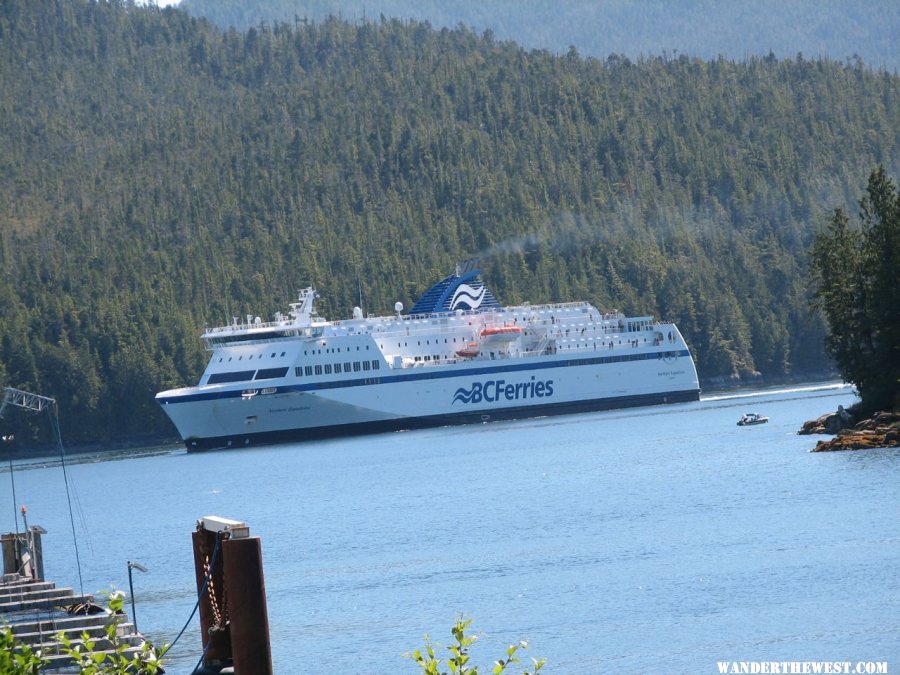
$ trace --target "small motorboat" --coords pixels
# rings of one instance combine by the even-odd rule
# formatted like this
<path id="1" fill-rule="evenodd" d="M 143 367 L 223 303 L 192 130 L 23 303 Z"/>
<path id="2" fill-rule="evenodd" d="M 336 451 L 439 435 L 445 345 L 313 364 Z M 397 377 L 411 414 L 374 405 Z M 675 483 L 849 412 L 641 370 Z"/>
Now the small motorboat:
<path id="1" fill-rule="evenodd" d="M 736 424 L 739 426 L 747 426 L 767 423 L 770 419 L 768 417 L 760 415 L 756 413 L 745 413 Z"/>

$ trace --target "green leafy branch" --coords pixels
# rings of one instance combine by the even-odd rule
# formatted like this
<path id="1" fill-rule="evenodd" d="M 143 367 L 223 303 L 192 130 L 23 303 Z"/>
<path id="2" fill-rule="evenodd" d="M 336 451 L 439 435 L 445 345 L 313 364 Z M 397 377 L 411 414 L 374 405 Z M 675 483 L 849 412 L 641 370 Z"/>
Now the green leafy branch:
<path id="1" fill-rule="evenodd" d="M 86 631 L 82 632 L 78 639 L 71 639 L 62 632 L 56 634 L 59 645 L 58 653 L 70 658 L 74 667 L 83 675 L 157 675 L 163 672 L 161 656 L 163 652 L 145 640 L 137 650 L 119 637 L 119 628 L 123 618 L 124 592 L 114 591 L 108 595 L 108 610 L 115 619 L 104 628 L 104 639 L 112 646 L 107 649 L 100 647 L 99 642 Z M 3 626 L 0 630 L 0 672 L 4 675 L 35 675 L 51 664 L 44 656 L 41 650 L 34 650 L 28 645 L 16 639 L 11 626 Z"/>
<path id="2" fill-rule="evenodd" d="M 87 632 L 83 632 L 77 642 L 62 633 L 57 634 L 61 645 L 60 652 L 70 657 L 83 675 L 157 675 L 161 670 L 160 650 L 145 640 L 138 650 L 131 650 L 132 644 L 120 639 L 118 629 L 123 617 L 124 593 L 114 590 L 108 597 L 108 608 L 115 618 L 104 630 L 106 640 L 112 645 L 112 649 L 98 649 L 96 641 Z"/>
<path id="3" fill-rule="evenodd" d="M 5 624 L 0 630 L 0 673 L 15 675 L 37 675 L 49 662 L 43 658 L 41 650 L 34 650 L 28 645 L 16 640 L 11 626 Z"/>
<path id="4" fill-rule="evenodd" d="M 426 633 L 424 651 L 418 649 L 404 656 L 413 660 L 420 668 L 423 675 L 478 675 L 479 671 L 478 666 L 470 666 L 470 648 L 478 639 L 477 635 L 466 634 L 466 629 L 472 624 L 472 619 L 465 620 L 460 617 L 451 630 L 455 642 L 445 648 L 451 653 L 447 661 L 449 672 L 441 670 L 441 659 L 437 657 L 435 647 Z M 501 658 L 493 662 L 492 675 L 498 675 L 506 671 L 507 667 L 520 662 L 516 654 L 521 649 L 527 649 L 527 642 L 523 640 L 507 647 L 505 659 Z M 546 660 L 531 658 L 533 670 L 524 670 L 521 675 L 535 675 L 544 667 Z"/>

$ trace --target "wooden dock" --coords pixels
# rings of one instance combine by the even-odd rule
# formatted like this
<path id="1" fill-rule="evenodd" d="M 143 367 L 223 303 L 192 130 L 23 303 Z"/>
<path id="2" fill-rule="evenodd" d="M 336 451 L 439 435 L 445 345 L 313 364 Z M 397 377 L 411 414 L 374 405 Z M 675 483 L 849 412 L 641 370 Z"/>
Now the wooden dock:
<path id="1" fill-rule="evenodd" d="M 73 672 L 79 671 L 74 659 L 62 651 L 67 647 L 72 650 L 90 641 L 90 647 L 82 649 L 82 655 L 88 652 L 99 666 L 96 657 L 104 653 L 114 653 L 129 658 L 149 646 L 127 617 L 118 598 L 107 607 L 95 604 L 93 596 L 84 594 L 76 539 L 75 556 L 82 593 L 77 595 L 72 588 L 58 588 L 54 582 L 45 580 L 41 536 L 47 533 L 41 526 L 28 524 L 26 507 L 22 505 L 20 511 L 25 532 L 0 534 L 0 557 L 2 561 L 2 575 L 0 579 L 0 626 L 10 628 L 18 651 L 25 645 L 48 663 L 42 670 Z M 62 469 L 68 496 L 68 479 L 66 475 L 65 454 L 58 425 L 56 401 L 52 398 L 5 386 L 0 399 L 0 419 L 7 409 L 21 408 L 34 413 L 45 411 L 50 413 L 59 446 Z M 15 500 L 14 468 L 10 459 L 10 474 L 14 504 Z M 128 561 L 130 587 L 132 566 L 146 571 L 141 565 Z M 15 437 L 5 434 L 0 440 L 8 444 Z M 73 521 L 73 541 L 76 535 Z"/>
<path id="2" fill-rule="evenodd" d="M 127 645 L 123 653 L 129 655 L 140 650 L 145 641 L 125 614 L 115 614 L 95 604 L 93 596 L 78 594 L 71 588 L 58 588 L 54 582 L 37 579 L 25 574 L 8 573 L 0 577 L 0 625 L 9 625 L 17 641 L 41 652 L 41 656 L 49 661 L 46 671 L 67 671 L 73 668 L 73 660 L 61 652 L 60 634 L 66 636 L 73 647 L 84 642 L 85 636 L 94 642 L 94 653 L 116 650 L 117 645 L 108 639 L 108 626 L 116 624 L 115 637 L 119 645 Z"/>
<path id="3" fill-rule="evenodd" d="M 195 672 L 210 674 L 241 672 L 268 675 L 273 673 L 260 538 L 251 537 L 247 523 L 213 516 L 198 519 L 192 538 L 198 597 L 195 611 L 199 609 L 203 654 Z M 0 625 L 9 626 L 17 642 L 28 646 L 49 662 L 44 671 L 78 672 L 76 662 L 64 652 L 63 640 L 68 640 L 70 649 L 87 641 L 94 643 L 88 651 L 95 656 L 115 652 L 128 658 L 150 647 L 124 612 L 120 601 L 108 603 L 116 612 L 95 603 L 91 595 L 78 594 L 71 588 L 57 588 L 56 584 L 44 579 L 41 542 L 42 527 L 32 526 L 23 534 L 0 534 L 4 573 L 0 579 Z M 129 576 L 132 565 L 144 571 L 140 565 L 129 561 Z"/>

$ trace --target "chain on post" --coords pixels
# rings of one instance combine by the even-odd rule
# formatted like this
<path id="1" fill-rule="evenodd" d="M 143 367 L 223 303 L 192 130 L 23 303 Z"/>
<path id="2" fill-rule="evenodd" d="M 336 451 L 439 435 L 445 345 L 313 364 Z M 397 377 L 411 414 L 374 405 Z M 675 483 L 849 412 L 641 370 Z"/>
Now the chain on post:
<path id="1" fill-rule="evenodd" d="M 206 550 L 204 542 L 204 537 L 201 536 L 199 542 L 200 553 L 203 557 L 203 568 L 210 605 L 213 613 L 214 625 L 210 627 L 209 632 L 225 630 L 228 621 L 227 600 L 224 586 L 222 590 L 221 606 L 217 597 L 215 584 L 213 578 L 210 557 Z M 222 541 L 230 537 L 229 532 L 219 532 L 217 535 L 217 547 L 220 546 Z"/>

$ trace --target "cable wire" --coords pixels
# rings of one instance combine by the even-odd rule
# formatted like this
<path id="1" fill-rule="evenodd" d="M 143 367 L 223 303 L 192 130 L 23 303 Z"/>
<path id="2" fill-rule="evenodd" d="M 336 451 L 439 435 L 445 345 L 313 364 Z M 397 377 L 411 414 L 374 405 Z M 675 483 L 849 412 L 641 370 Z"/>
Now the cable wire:
<path id="1" fill-rule="evenodd" d="M 81 595 L 84 596 L 84 587 L 76 532 L 71 498 L 65 458 L 65 452 L 62 440 L 59 422 L 57 406 L 55 402 L 51 407 L 54 413 L 50 414 L 51 424 L 55 432 L 59 448 L 62 468 L 67 499 L 75 553 Z"/>
<path id="2" fill-rule="evenodd" d="M 9 462 L 9 467 L 11 480 L 14 514 L 15 533 L 16 537 L 15 542 L 15 557 L 19 558 L 19 535 L 18 522 L 19 514 L 17 506 L 17 501 L 14 477 L 14 471 L 12 455 L 10 453 Z"/>
<path id="3" fill-rule="evenodd" d="M 166 646 L 159 656 L 161 658 L 175 645 L 192 621 L 202 599 L 205 594 L 215 566 L 216 559 L 220 549 L 221 533 L 217 531 L 215 545 L 210 564 L 208 573 L 204 575 L 204 581 L 199 593 L 197 601 L 187 621 L 172 643 Z M 209 639 L 201 657 L 201 663 L 211 641 Z M 197 670 L 195 666 L 194 673 Z"/>
<path id="4" fill-rule="evenodd" d="M 201 666 L 205 658 L 207 652 L 211 644 L 212 640 L 208 640 L 198 661 L 191 673 L 191 675 L 195 675 L 198 673 Z"/>

